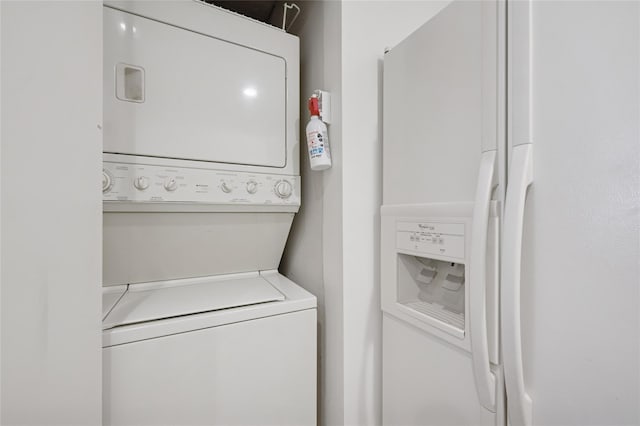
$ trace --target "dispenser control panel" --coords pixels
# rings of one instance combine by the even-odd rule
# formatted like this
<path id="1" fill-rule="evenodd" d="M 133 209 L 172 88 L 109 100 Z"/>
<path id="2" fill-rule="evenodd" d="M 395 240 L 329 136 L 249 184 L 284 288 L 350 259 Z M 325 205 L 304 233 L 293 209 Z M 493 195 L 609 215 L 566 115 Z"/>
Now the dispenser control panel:
<path id="1" fill-rule="evenodd" d="M 278 175 L 211 170 L 207 169 L 176 168 L 159 166 L 104 162 L 102 188 L 104 201 L 157 202 L 268 205 L 300 205 L 300 176 Z"/>
<path id="2" fill-rule="evenodd" d="M 397 222 L 396 229 L 396 243 L 398 249 L 405 250 L 422 254 L 442 256 L 449 258 L 456 258 L 464 261 L 465 253 L 465 225 L 461 223 L 408 222 L 403 221 Z"/>

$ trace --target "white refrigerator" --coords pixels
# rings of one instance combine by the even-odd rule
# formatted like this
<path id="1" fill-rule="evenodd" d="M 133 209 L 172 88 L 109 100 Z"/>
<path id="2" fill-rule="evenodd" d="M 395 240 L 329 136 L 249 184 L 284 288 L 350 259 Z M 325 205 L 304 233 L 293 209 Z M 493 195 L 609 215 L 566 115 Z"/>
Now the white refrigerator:
<path id="1" fill-rule="evenodd" d="M 381 299 L 383 314 L 383 423 L 392 425 L 639 425 L 640 417 L 640 1 L 455 1 L 384 55 L 383 205 L 381 209 Z"/>

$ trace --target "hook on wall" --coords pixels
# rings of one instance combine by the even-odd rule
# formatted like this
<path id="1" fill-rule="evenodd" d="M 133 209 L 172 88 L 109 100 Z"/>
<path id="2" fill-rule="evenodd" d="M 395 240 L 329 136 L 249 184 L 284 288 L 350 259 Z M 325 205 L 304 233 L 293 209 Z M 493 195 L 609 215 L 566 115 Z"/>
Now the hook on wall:
<path id="1" fill-rule="evenodd" d="M 283 16 L 282 29 L 283 31 L 287 31 L 295 21 L 299 15 L 301 11 L 301 10 L 296 4 L 292 3 L 286 3 L 286 1 L 283 5 Z M 294 17 L 292 19 L 288 26 L 286 26 L 287 18 L 287 11 L 290 9 L 296 9 L 296 13 Z"/>

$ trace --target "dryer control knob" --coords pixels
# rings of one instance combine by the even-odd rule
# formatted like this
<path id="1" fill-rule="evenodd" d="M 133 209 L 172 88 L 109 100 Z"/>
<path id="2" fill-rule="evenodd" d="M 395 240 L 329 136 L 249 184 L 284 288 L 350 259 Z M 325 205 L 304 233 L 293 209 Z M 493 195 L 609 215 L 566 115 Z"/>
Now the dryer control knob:
<path id="1" fill-rule="evenodd" d="M 102 182 L 102 189 L 103 193 L 105 193 L 109 192 L 113 185 L 113 180 L 111 175 L 110 172 L 105 169 L 103 169 Z"/>
<path id="2" fill-rule="evenodd" d="M 220 187 L 222 191 L 226 193 L 230 193 L 232 190 L 232 189 L 226 182 L 222 182 L 222 183 Z"/>
<path id="3" fill-rule="evenodd" d="M 249 194 L 254 194 L 256 193 L 258 189 L 258 185 L 256 181 L 251 180 L 246 183 L 246 189 Z"/>
<path id="4" fill-rule="evenodd" d="M 293 190 L 292 186 L 290 182 L 286 180 L 279 180 L 275 185 L 274 189 L 277 196 L 283 199 L 289 198 L 292 194 L 292 190 Z"/>
<path id="5" fill-rule="evenodd" d="M 149 179 L 145 176 L 138 176 L 140 177 L 135 178 L 133 183 L 135 188 L 139 190 L 146 190 L 149 186 Z"/>
<path id="6" fill-rule="evenodd" d="M 178 188 L 178 184 L 175 178 L 173 177 L 169 177 L 165 179 L 164 183 L 164 187 L 166 190 L 171 192 L 176 190 Z"/>

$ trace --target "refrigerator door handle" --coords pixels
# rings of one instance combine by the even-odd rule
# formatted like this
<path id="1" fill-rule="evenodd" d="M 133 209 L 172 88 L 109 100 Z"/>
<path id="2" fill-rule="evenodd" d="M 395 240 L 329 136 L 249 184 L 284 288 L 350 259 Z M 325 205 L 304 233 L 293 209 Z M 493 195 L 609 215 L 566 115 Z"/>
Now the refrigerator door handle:
<path id="1" fill-rule="evenodd" d="M 476 389 L 480 402 L 484 407 L 492 412 L 496 411 L 496 379 L 490 368 L 490 362 L 487 329 L 486 304 L 486 275 L 487 253 L 487 237 L 492 189 L 496 186 L 495 172 L 496 150 L 483 151 L 479 170 L 472 222 L 471 250 L 470 255 L 470 333 L 473 367 Z"/>
<path id="2" fill-rule="evenodd" d="M 502 345 L 505 381 L 510 425 L 515 426 L 530 426 L 532 422 L 532 401 L 526 390 L 524 379 L 521 336 L 521 309 L 520 299 L 522 242 L 525 206 L 527 189 L 533 180 L 533 169 L 532 144 L 522 144 L 514 147 L 512 153 L 512 159 L 505 202 L 504 227 L 501 272 L 501 313 Z"/>

